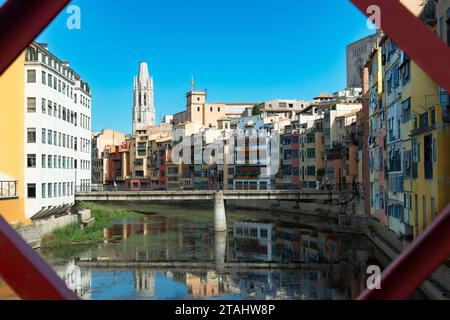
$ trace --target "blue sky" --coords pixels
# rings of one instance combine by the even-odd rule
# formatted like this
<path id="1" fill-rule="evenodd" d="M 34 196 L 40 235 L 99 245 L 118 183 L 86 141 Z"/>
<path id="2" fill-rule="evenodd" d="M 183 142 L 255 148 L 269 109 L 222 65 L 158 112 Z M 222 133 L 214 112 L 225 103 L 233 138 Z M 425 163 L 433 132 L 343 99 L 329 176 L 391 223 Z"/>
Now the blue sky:
<path id="1" fill-rule="evenodd" d="M 93 91 L 92 113 L 93 129 L 112 128 L 128 133 L 131 129 L 131 116 L 133 76 L 137 73 L 139 60 L 147 60 L 155 82 L 155 100 L 158 121 L 165 115 L 184 110 L 186 93 L 190 88 L 191 73 L 195 75 L 196 89 L 208 89 L 208 102 L 260 101 L 279 98 L 296 99 L 307 99 L 325 91 L 333 92 L 346 86 L 345 58 L 345 45 L 373 32 L 367 28 L 364 16 L 347 0 L 304 1 L 294 0 L 263 1 L 259 0 L 173 0 L 169 1 L 139 0 L 118 1 L 96 0 L 76 0 L 71 3 L 81 7 L 81 30 L 69 30 L 65 24 L 69 16 L 65 11 L 38 37 L 38 41 L 48 43 L 51 51 L 63 60 L 69 60 L 73 68 L 90 84 Z"/>

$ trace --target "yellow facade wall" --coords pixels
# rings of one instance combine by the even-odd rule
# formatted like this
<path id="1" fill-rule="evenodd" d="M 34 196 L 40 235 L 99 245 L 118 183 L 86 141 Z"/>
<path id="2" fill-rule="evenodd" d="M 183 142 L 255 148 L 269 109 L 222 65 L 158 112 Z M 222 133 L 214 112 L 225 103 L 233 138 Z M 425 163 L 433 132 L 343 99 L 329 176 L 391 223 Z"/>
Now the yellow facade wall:
<path id="1" fill-rule="evenodd" d="M 435 125 L 430 130 L 414 135 L 419 145 L 420 159 L 418 166 L 418 178 L 412 180 L 414 233 L 416 237 L 423 231 L 450 202 L 450 196 L 448 191 L 450 186 L 450 151 L 449 147 L 450 135 L 450 128 L 448 124 L 444 124 L 442 120 L 442 109 L 438 102 L 438 85 L 413 62 L 411 62 L 412 90 L 411 105 L 412 103 L 412 112 L 418 115 L 431 110 L 431 108 L 435 108 Z M 436 162 L 433 158 L 433 179 L 425 179 L 424 156 L 424 138 L 427 134 L 432 136 L 433 149 L 436 145 Z M 434 200 L 434 210 L 431 206 Z M 429 124 L 431 120 L 429 114 Z"/>
<path id="2" fill-rule="evenodd" d="M 24 163 L 25 159 L 24 152 L 24 100 L 25 102 L 24 93 L 25 76 L 24 65 L 24 54 L 22 54 L 0 78 L 0 180 L 17 181 L 17 190 L 18 198 L 3 200 L 0 197 L 0 215 L 4 217 L 9 223 L 28 223 L 29 221 L 25 219 L 24 210 Z"/>

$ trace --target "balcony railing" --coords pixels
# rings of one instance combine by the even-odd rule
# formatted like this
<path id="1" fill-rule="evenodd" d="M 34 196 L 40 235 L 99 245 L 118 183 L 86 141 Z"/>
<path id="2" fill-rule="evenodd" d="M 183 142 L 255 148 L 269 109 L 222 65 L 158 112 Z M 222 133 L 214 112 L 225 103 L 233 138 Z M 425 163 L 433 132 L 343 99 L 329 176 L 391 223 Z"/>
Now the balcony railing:
<path id="1" fill-rule="evenodd" d="M 18 197 L 17 188 L 17 181 L 0 181 L 0 200 L 3 199 L 16 198 Z"/>

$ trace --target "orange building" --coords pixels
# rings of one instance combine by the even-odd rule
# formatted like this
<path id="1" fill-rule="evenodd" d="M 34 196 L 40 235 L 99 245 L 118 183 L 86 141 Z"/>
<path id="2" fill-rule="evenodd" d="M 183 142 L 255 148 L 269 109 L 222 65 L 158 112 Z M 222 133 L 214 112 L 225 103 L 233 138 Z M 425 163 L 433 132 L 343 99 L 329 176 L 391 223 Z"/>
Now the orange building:
<path id="1" fill-rule="evenodd" d="M 24 214 L 24 170 L 25 166 L 24 143 L 24 110 L 25 100 L 24 96 L 25 70 L 24 64 L 25 58 L 23 53 L 0 78 L 0 186 L 0 215 L 4 217 L 7 221 L 13 224 L 20 223 L 29 223 Z"/>

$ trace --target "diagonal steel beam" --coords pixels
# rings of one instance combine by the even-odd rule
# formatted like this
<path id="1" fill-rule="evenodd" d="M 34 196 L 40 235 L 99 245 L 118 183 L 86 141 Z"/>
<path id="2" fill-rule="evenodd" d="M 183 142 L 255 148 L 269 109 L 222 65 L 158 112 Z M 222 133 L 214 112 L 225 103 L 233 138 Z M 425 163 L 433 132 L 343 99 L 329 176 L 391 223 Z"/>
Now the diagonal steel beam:
<path id="1" fill-rule="evenodd" d="M 426 26 L 422 21 L 411 13 L 406 7 L 401 4 L 399 0 L 349 0 L 365 14 L 369 17 L 368 8 L 373 5 L 380 7 L 381 19 L 380 24 L 382 29 L 389 37 L 395 41 L 397 45 L 409 55 L 413 61 L 419 65 L 432 79 L 440 85 L 448 92 L 450 92 L 450 47 L 437 37 L 430 27 Z"/>
<path id="2" fill-rule="evenodd" d="M 4 218 L 0 216 L 0 275 L 4 280 L 15 292 L 20 298 L 30 300 L 79 300 L 78 296 L 67 288 L 66 284 L 40 256 L 29 246 L 15 230 L 11 228 Z"/>
<path id="3" fill-rule="evenodd" d="M 381 279 L 381 290 L 366 290 L 357 300 L 399 300 L 408 299 L 415 291 L 450 255 L 450 244 L 449 240 L 450 230 L 450 204 L 436 219 L 429 228 L 406 249 L 383 273 Z"/>
<path id="4" fill-rule="evenodd" d="M 30 43 L 34 40 L 57 15 L 71 0 L 8 0 L 4 5 L 0 7 L 0 76 L 14 61 L 26 47 Z"/>

